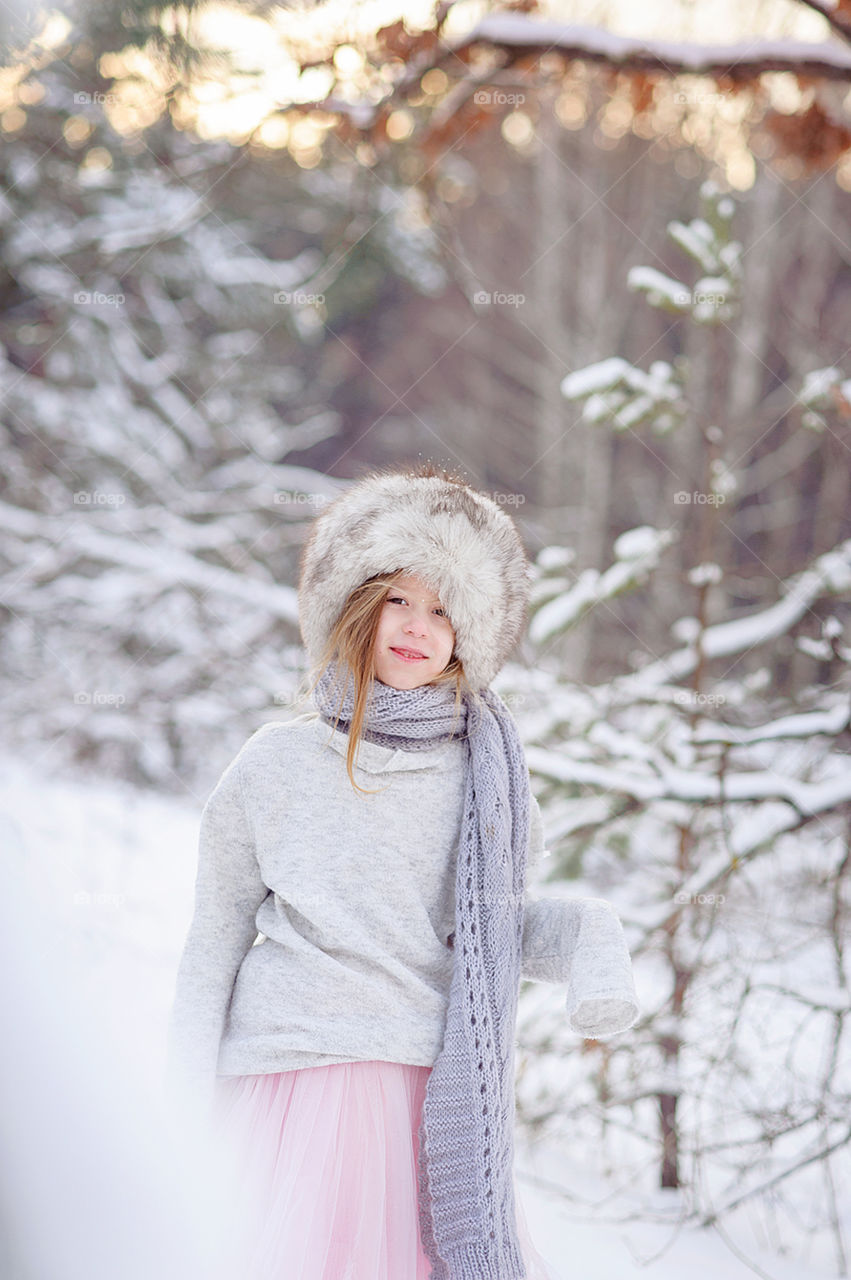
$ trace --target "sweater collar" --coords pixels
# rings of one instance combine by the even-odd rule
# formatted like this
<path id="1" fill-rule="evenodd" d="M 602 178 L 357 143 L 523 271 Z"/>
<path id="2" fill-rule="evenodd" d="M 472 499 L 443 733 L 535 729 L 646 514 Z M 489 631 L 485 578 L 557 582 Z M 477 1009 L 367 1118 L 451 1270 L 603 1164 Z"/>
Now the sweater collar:
<path id="1" fill-rule="evenodd" d="M 463 740 L 449 741 L 421 751 L 408 751 L 398 748 L 385 747 L 361 738 L 355 756 L 355 766 L 371 773 L 383 773 L 429 769 L 445 769 L 457 766 L 455 752 L 463 748 Z M 316 713 L 311 719 L 311 725 L 321 743 L 333 749 L 345 758 L 348 750 L 349 734 L 326 722 Z"/>

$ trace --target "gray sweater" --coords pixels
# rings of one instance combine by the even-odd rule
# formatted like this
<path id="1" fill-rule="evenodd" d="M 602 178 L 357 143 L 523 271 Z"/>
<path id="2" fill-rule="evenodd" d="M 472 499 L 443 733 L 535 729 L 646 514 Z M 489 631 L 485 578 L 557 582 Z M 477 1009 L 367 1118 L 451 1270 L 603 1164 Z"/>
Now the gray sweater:
<path id="1" fill-rule="evenodd" d="M 431 1066 L 440 1052 L 451 976 L 455 869 L 464 795 L 464 743 L 456 740 L 413 753 L 361 740 L 354 772 L 359 786 L 381 791 L 370 796 L 354 792 L 345 770 L 348 735 L 331 727 L 313 711 L 290 721 L 266 723 L 250 738 L 224 772 L 204 807 L 201 819 L 194 913 L 179 965 L 169 1027 L 167 1076 L 187 1082 L 202 1105 L 211 1097 L 215 1075 L 260 1074 L 329 1063 L 372 1059 Z M 521 978 L 568 984 L 566 1007 L 571 1027 L 585 1036 L 610 1034 L 630 1027 L 638 1016 L 631 964 L 621 925 L 609 903 L 599 898 L 538 898 L 526 888 Z M 529 863 L 533 869 L 545 853 L 540 810 L 532 799 Z"/>

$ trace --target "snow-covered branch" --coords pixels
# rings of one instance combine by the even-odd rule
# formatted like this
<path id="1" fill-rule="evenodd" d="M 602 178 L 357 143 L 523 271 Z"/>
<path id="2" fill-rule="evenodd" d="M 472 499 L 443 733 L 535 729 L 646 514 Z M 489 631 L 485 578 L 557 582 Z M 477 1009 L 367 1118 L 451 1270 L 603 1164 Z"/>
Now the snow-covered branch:
<path id="1" fill-rule="evenodd" d="M 820 14 L 836 32 L 847 40 L 851 41 L 851 24 L 837 0 L 798 0 L 802 4 Z"/>
<path id="2" fill-rule="evenodd" d="M 628 795 L 639 801 L 679 800 L 688 803 L 753 802 L 771 800 L 787 801 L 800 816 L 810 816 L 833 809 L 851 799 L 851 769 L 846 775 L 817 784 L 810 784 L 769 771 L 724 775 L 723 780 L 713 775 L 670 767 L 659 776 L 574 759 L 549 749 L 527 746 L 526 753 L 531 769 L 538 776 L 563 783 L 594 786 L 603 790 Z"/>
<path id="3" fill-rule="evenodd" d="M 180 586 L 204 593 L 215 593 L 242 602 L 250 603 L 291 624 L 297 625 L 298 617 L 296 594 L 293 588 L 230 571 L 205 562 L 173 546 L 167 548 L 147 542 L 137 534 L 122 536 L 97 529 L 85 515 L 77 515 L 66 520 L 51 518 L 0 503 L 0 528 L 61 546 L 66 559 L 72 547 L 78 558 L 99 564 L 124 567 L 154 577 L 162 592 Z M 22 590 L 20 567 L 16 567 L 7 584 L 4 599 L 15 599 L 15 588 Z"/>
<path id="4" fill-rule="evenodd" d="M 851 593 L 851 538 L 816 559 L 810 567 L 783 583 L 781 597 L 776 603 L 751 615 L 707 627 L 701 634 L 701 647 L 704 657 L 708 659 L 731 656 L 770 642 L 789 631 L 822 595 Z M 688 645 L 643 668 L 640 673 L 624 678 L 624 682 L 634 686 L 655 684 L 680 679 L 694 671 L 698 661 L 698 653 L 694 646 Z"/>
<path id="5" fill-rule="evenodd" d="M 649 572 L 657 566 L 662 551 L 673 541 L 674 535 L 671 530 L 656 530 L 646 525 L 626 532 L 617 539 L 614 546 L 615 563 L 602 573 L 592 569 L 585 570 L 571 587 L 540 606 L 533 615 L 529 628 L 530 637 L 536 644 L 541 644 L 565 631 L 597 604 L 615 597 L 644 580 Z M 548 581 L 544 578 L 539 581 L 539 588 L 546 589 Z"/>
<path id="6" fill-rule="evenodd" d="M 846 81 L 851 79 L 851 51 L 838 44 L 779 40 L 751 40 L 721 45 L 697 44 L 619 36 L 601 28 L 542 20 L 520 13 L 494 13 L 484 17 L 469 34 L 451 45 L 448 52 L 439 59 L 438 66 L 479 44 L 499 49 L 515 58 L 531 53 L 541 53 L 558 50 L 567 56 L 610 65 L 621 69 L 668 75 L 690 74 L 729 78 L 738 81 L 748 81 L 768 71 L 788 71 L 833 80 Z"/>
<path id="7" fill-rule="evenodd" d="M 830 708 L 781 717 L 765 725 L 747 728 L 721 724 L 705 723 L 695 729 L 694 740 L 696 744 L 724 744 L 730 746 L 797 738 L 809 739 L 818 733 L 834 737 L 849 727 L 851 720 L 851 699 L 842 694 Z"/>

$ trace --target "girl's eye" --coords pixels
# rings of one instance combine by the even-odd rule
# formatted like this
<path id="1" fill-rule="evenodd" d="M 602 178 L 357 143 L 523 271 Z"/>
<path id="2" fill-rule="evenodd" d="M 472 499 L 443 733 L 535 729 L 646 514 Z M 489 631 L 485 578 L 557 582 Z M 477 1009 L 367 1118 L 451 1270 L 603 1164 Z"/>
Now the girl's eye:
<path id="1" fill-rule="evenodd" d="M 388 597 L 388 603 L 405 603 L 404 598 L 398 597 Z M 445 610 L 439 608 L 438 610 L 443 617 L 447 617 Z"/>

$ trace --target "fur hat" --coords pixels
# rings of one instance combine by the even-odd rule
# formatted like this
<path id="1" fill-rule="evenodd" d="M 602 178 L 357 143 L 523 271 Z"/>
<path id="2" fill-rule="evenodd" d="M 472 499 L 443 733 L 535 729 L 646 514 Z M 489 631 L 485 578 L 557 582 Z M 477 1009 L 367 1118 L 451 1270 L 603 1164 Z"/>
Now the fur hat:
<path id="1" fill-rule="evenodd" d="M 448 471 L 426 463 L 411 468 L 375 470 L 355 483 L 317 515 L 301 554 L 298 602 L 301 633 L 311 662 L 317 662 L 350 592 L 369 578 L 401 570 L 420 577 L 439 595 L 455 632 L 455 649 L 472 689 L 487 687 L 513 650 L 524 632 L 532 573 L 517 527 L 511 517 L 494 501 Z"/>

